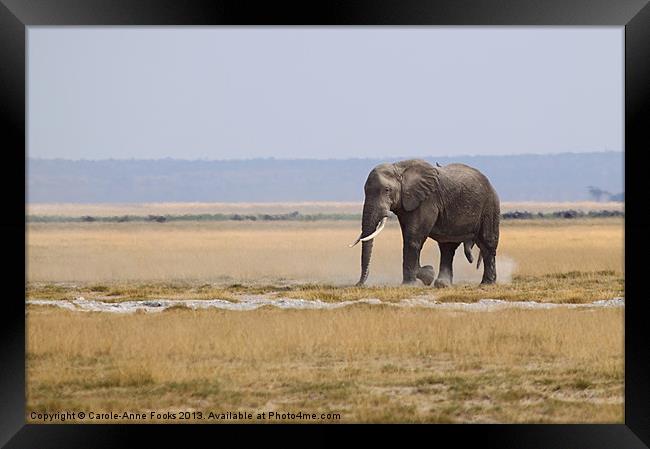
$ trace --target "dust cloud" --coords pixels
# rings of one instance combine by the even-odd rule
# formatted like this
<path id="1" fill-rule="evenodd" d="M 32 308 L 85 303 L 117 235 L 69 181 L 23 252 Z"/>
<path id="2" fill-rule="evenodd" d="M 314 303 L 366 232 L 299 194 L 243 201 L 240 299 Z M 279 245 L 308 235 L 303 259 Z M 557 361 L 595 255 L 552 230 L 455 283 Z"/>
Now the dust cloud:
<path id="1" fill-rule="evenodd" d="M 396 285 L 402 283 L 401 260 L 401 254 L 389 258 L 373 257 L 370 268 L 370 274 L 366 285 L 373 286 Z M 476 266 L 479 250 L 475 246 L 473 250 L 474 262 L 470 264 L 466 259 L 461 245 L 456 252 L 453 265 L 454 275 L 453 284 L 480 284 L 484 269 L 483 262 L 477 270 Z M 497 284 L 508 284 L 512 282 L 512 278 L 517 266 L 516 261 L 507 255 L 501 255 L 496 252 Z M 420 262 L 422 266 L 433 265 L 436 278 L 439 270 L 439 251 L 436 244 L 427 243 L 429 247 L 422 251 Z M 356 278 L 348 274 L 336 276 L 330 281 L 335 285 L 348 285 L 357 281 L 361 267 L 357 266 Z M 419 281 L 417 285 L 423 285 Z M 433 251 L 433 257 L 430 256 Z"/>
<path id="2" fill-rule="evenodd" d="M 478 251 L 474 256 L 474 263 L 470 264 L 465 258 L 461 250 L 454 259 L 454 283 L 480 283 L 483 275 L 483 264 L 476 270 L 476 262 L 478 255 Z M 497 283 L 502 284 L 508 284 L 512 282 L 512 277 L 516 267 L 516 262 L 511 258 L 505 255 L 497 255 L 496 259 L 497 277 Z"/>

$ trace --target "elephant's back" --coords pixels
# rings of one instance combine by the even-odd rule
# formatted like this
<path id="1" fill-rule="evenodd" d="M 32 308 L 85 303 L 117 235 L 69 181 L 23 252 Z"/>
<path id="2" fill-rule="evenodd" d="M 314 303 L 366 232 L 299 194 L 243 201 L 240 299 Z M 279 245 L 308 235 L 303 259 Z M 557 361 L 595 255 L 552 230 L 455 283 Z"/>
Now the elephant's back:
<path id="1" fill-rule="evenodd" d="M 474 178 L 483 179 L 489 183 L 489 181 L 485 175 L 477 169 L 468 165 L 461 163 L 452 163 L 440 168 L 450 175 L 461 176 L 466 176 Z"/>
<path id="2" fill-rule="evenodd" d="M 489 180 L 482 172 L 475 168 L 461 163 L 453 163 L 440 168 L 440 169 L 449 179 L 453 183 L 457 182 L 465 186 L 483 187 L 489 190 L 495 191 L 494 190 Z"/>
<path id="3" fill-rule="evenodd" d="M 461 163 L 453 163 L 440 168 L 440 173 L 445 177 L 445 184 L 451 187 L 449 194 L 450 199 L 454 202 L 464 203 L 468 201 L 468 196 L 473 197 L 469 202 L 474 203 L 486 212 L 499 214 L 500 205 L 498 194 L 486 176 L 482 172 L 475 168 Z"/>

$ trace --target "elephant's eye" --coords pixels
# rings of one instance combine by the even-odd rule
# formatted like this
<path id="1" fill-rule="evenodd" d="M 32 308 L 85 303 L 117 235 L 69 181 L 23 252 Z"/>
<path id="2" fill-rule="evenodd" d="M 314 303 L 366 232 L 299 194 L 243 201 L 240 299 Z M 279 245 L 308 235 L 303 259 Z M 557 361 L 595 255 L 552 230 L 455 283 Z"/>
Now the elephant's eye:
<path id="1" fill-rule="evenodd" d="M 385 186 L 385 192 L 390 193 L 391 189 L 391 188 L 387 186 L 386 188 Z"/>

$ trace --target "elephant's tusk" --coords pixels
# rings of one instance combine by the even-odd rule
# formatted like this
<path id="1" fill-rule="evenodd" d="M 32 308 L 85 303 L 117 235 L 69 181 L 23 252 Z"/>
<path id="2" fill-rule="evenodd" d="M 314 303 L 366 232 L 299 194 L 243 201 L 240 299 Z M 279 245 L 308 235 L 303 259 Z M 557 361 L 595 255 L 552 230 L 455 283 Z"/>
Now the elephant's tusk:
<path id="1" fill-rule="evenodd" d="M 360 234 L 358 238 L 352 243 L 348 245 L 351 248 L 355 246 L 361 239 L 361 235 L 363 234 Z"/>
<path id="2" fill-rule="evenodd" d="M 370 235 L 366 237 L 360 239 L 361 242 L 365 242 L 374 238 L 382 231 L 388 218 L 389 217 L 384 217 L 377 226 L 376 230 Z"/>

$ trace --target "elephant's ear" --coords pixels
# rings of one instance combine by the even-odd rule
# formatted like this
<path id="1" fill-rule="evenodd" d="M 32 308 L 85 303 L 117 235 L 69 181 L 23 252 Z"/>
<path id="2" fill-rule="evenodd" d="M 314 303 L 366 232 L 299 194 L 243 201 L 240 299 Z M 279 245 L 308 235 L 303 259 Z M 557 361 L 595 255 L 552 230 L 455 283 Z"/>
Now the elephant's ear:
<path id="1" fill-rule="evenodd" d="M 403 208 L 407 211 L 411 211 L 417 208 L 423 200 L 432 194 L 436 189 L 438 178 L 438 170 L 424 160 L 414 160 L 412 161 L 405 161 L 405 169 L 402 175 L 402 185 L 401 189 L 402 203 Z"/>

